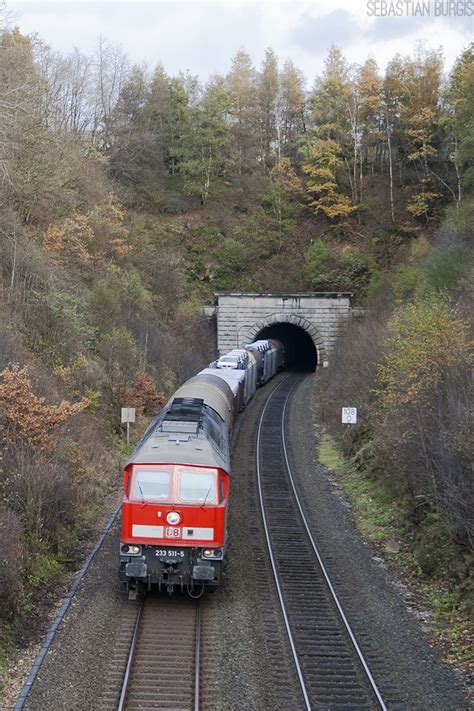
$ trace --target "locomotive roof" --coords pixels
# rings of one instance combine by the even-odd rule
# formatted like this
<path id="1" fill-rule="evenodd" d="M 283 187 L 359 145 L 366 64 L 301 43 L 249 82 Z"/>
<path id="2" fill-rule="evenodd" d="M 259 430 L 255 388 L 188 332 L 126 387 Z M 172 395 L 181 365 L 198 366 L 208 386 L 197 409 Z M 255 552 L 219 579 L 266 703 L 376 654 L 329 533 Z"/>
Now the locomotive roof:
<path id="1" fill-rule="evenodd" d="M 245 371 L 237 369 L 218 369 L 208 368 L 203 370 L 200 374 L 214 374 L 229 386 L 234 396 L 238 393 L 239 383 L 245 381 Z"/>
<path id="2" fill-rule="evenodd" d="M 137 463 L 172 463 L 217 468 L 230 471 L 230 458 L 227 428 L 219 415 L 200 398 L 174 398 L 152 421 L 143 438 L 129 459 L 128 464 Z"/>

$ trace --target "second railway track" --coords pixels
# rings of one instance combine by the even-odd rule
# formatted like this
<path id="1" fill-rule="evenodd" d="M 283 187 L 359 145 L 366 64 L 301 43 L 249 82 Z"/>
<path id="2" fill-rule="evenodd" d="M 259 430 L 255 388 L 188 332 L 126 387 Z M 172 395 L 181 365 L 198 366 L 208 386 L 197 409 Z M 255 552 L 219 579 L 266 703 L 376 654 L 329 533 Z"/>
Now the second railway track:
<path id="1" fill-rule="evenodd" d="M 117 711 L 200 711 L 200 663 L 201 613 L 199 603 L 186 598 L 168 598 L 148 596 L 139 606 Z"/>
<path id="2" fill-rule="evenodd" d="M 304 703 L 305 709 L 386 709 L 383 699 L 343 611 L 311 533 L 295 486 L 287 451 L 285 435 L 285 417 L 288 401 L 302 376 L 292 374 L 271 394 L 262 412 L 258 428 L 256 462 L 258 488 L 263 524 L 279 599 Z"/>

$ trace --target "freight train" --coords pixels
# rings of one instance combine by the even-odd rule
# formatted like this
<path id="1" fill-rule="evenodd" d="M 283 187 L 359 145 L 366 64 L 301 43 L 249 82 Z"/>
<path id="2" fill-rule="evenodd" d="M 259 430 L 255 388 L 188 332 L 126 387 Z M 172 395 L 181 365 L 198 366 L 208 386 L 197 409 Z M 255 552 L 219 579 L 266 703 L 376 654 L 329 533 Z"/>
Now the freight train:
<path id="1" fill-rule="evenodd" d="M 124 474 L 119 576 L 128 592 L 129 599 L 133 599 L 155 586 L 170 593 L 186 590 L 193 598 L 205 592 L 214 590 L 221 585 L 228 538 L 227 526 L 230 485 L 230 436 L 235 418 L 254 396 L 256 389 L 275 375 L 285 364 L 284 348 L 281 342 L 274 340 L 260 340 L 223 355 L 182 385 L 170 399 L 165 407 L 153 420 L 126 465 Z"/>

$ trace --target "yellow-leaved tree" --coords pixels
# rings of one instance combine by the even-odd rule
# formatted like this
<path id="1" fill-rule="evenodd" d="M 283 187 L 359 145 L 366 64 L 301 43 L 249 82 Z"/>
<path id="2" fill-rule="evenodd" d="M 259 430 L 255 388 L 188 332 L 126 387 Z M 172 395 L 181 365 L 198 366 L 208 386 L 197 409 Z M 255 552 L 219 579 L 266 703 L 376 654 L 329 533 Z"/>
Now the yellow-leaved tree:
<path id="1" fill-rule="evenodd" d="M 399 310 L 390 320 L 384 358 L 378 369 L 379 389 L 375 391 L 376 399 L 373 415 L 376 447 L 383 470 L 397 486 L 402 486 L 413 505 L 413 515 L 419 518 L 434 511 L 436 516 L 442 515 L 452 540 L 462 541 L 474 545 L 470 523 L 474 503 L 473 498 L 471 461 L 472 445 L 471 411 L 472 407 L 472 343 L 469 333 L 469 325 L 445 297 L 432 294 Z"/>
<path id="2" fill-rule="evenodd" d="M 308 157 L 302 168 L 307 176 L 306 187 L 309 203 L 316 213 L 322 213 L 331 221 L 343 221 L 357 209 L 352 203 L 350 198 L 341 192 L 337 180 L 337 172 L 343 167 L 343 161 L 341 155 L 341 150 L 337 142 L 331 139 L 317 139 L 310 148 Z"/>
<path id="3" fill-rule="evenodd" d="M 408 405 L 420 405 L 431 390 L 441 384 L 449 367 L 468 363 L 472 350 L 467 322 L 458 316 L 456 310 L 442 297 L 434 295 L 430 298 L 418 300 L 401 309 L 390 321 L 384 362 L 379 366 L 379 380 L 382 387 L 377 393 L 380 406 L 385 410 Z"/>

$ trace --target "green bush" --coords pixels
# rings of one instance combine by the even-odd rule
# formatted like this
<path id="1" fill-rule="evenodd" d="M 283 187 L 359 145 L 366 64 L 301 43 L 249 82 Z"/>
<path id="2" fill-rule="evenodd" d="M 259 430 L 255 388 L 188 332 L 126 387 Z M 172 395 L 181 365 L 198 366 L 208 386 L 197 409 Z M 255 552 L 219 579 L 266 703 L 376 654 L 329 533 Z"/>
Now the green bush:
<path id="1" fill-rule="evenodd" d="M 93 320 L 98 326 L 103 327 L 103 324 L 114 325 L 119 323 L 121 315 L 121 304 L 119 294 L 116 288 L 109 282 L 105 280 L 99 280 L 93 287 L 90 293 L 90 307 Z"/>
<path id="2" fill-rule="evenodd" d="M 307 280 L 312 283 L 320 278 L 321 274 L 327 267 L 331 261 L 331 252 L 322 240 L 318 239 L 311 244 L 307 251 L 305 256 L 304 275 Z"/>
<path id="3" fill-rule="evenodd" d="M 83 352 L 93 346 L 96 338 L 96 329 L 89 321 L 89 315 L 85 299 L 77 293 L 64 287 L 50 286 L 45 292 L 33 292 L 31 309 L 26 322 L 28 329 L 26 335 L 35 350 L 44 354 L 51 364 L 66 364 L 76 357 L 78 353 Z"/>
<path id="4" fill-rule="evenodd" d="M 309 248 L 305 256 L 304 275 L 311 287 L 318 290 L 335 291 L 355 291 L 359 296 L 364 294 L 370 282 L 373 269 L 371 262 L 357 250 L 352 249 L 341 254 L 333 254 L 322 240 L 317 240 Z"/>
<path id="5" fill-rule="evenodd" d="M 403 302 L 411 300 L 422 291 L 425 285 L 425 277 L 421 268 L 415 265 L 405 264 L 397 267 L 393 279 L 392 286 L 395 297 L 398 302 Z"/>
<path id="6" fill-rule="evenodd" d="M 455 244 L 444 250 L 434 251 L 428 258 L 423 269 L 427 288 L 439 292 L 443 291 L 452 292 L 468 274 L 472 260 L 472 254 L 465 245 Z"/>
<path id="7" fill-rule="evenodd" d="M 472 261 L 472 256 L 468 248 L 460 244 L 453 244 L 444 249 L 433 249 L 422 266 L 410 264 L 400 265 L 395 271 L 392 284 L 395 297 L 398 302 L 402 303 L 411 301 L 417 297 L 428 296 L 431 292 L 440 293 L 452 293 L 468 276 Z"/>

